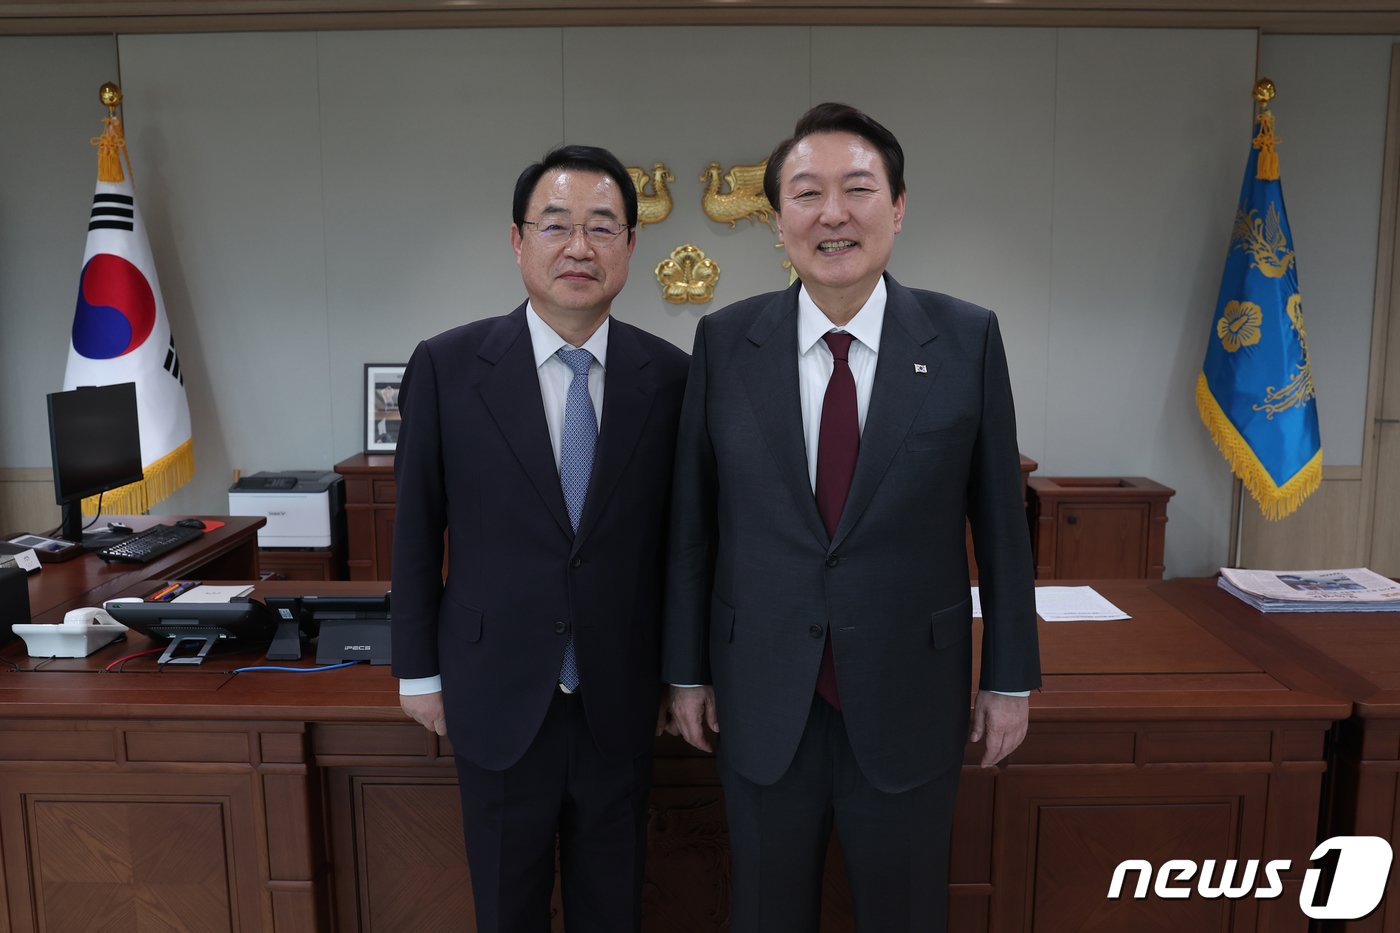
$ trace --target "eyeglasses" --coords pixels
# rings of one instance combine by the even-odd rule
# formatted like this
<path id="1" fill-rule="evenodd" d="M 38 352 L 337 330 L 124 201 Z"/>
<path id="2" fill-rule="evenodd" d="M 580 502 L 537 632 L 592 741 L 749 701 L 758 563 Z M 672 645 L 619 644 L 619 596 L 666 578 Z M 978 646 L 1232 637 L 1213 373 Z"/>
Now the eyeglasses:
<path id="1" fill-rule="evenodd" d="M 533 228 L 536 236 L 541 242 L 552 245 L 561 245 L 571 238 L 576 227 L 581 228 L 588 242 L 596 246 L 606 246 L 615 242 L 617 237 L 631 229 L 628 225 L 601 218 L 595 218 L 583 223 L 574 223 L 568 215 L 549 216 L 539 221 L 522 221 Z"/>

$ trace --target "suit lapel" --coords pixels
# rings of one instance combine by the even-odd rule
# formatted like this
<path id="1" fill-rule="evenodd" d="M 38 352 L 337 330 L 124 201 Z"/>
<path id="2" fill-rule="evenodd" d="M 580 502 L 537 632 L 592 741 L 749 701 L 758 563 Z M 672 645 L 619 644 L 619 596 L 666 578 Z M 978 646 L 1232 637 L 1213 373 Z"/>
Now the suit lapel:
<path id="1" fill-rule="evenodd" d="M 832 541 L 832 549 L 838 547 L 868 506 L 895 454 L 903 443 L 915 418 L 937 378 L 941 362 L 933 344 L 938 333 L 913 295 L 886 274 L 887 300 L 871 398 L 861 438 L 857 464 L 840 522 Z M 927 373 L 915 371 L 915 364 L 927 367 Z"/>
<path id="2" fill-rule="evenodd" d="M 612 494 L 634 451 L 654 400 L 655 386 L 648 376 L 647 366 L 652 360 L 629 326 L 613 318 L 609 327 L 603 410 L 588 491 L 574 547 L 575 552 L 592 529 Z"/>
<path id="3" fill-rule="evenodd" d="M 738 345 L 745 357 L 736 368 L 741 372 L 763 439 L 792 495 L 800 517 L 824 548 L 828 540 L 811 487 L 802 422 L 797 351 L 797 293 L 801 283 L 796 283 L 771 301 L 758 316 L 746 335 L 748 345 Z"/>
<path id="4" fill-rule="evenodd" d="M 501 322 L 492 335 L 481 343 L 478 355 L 494 368 L 478 387 L 487 409 L 550 513 L 566 534 L 573 535 L 551 446 L 541 398 L 539 379 L 525 317 L 525 305 L 521 305 Z"/>

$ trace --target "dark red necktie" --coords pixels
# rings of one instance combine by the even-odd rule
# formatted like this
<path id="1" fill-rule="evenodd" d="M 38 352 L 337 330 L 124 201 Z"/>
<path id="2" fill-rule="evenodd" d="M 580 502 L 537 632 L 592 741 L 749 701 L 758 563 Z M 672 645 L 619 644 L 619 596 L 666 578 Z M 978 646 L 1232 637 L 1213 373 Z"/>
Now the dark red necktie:
<path id="1" fill-rule="evenodd" d="M 852 335 L 832 332 L 823 337 L 834 357 L 834 367 L 823 399 L 818 442 L 815 494 L 818 508 L 829 538 L 834 538 L 850 487 L 858 455 L 860 436 L 855 382 L 848 358 Z M 816 687 L 817 693 L 835 709 L 841 708 L 834 667 L 829 626 Z"/>

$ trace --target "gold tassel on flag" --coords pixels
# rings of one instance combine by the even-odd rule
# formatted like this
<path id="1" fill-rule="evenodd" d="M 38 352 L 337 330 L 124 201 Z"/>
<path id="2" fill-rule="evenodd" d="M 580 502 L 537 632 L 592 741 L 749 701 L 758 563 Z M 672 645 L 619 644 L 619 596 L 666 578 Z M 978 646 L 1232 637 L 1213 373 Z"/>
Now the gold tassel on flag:
<path id="1" fill-rule="evenodd" d="M 116 109 L 121 102 L 121 92 L 117 85 L 108 81 L 100 90 L 100 100 L 109 110 L 109 116 L 103 119 L 105 130 L 101 136 L 92 138 L 91 143 L 99 148 L 98 181 L 110 183 L 118 183 L 124 180 L 121 162 L 125 152 L 125 142 L 120 119 L 116 114 Z"/>
<path id="2" fill-rule="evenodd" d="M 1260 128 L 1253 140 L 1253 147 L 1259 151 L 1255 177 L 1260 180 L 1278 180 L 1280 176 L 1279 159 L 1276 150 L 1277 139 L 1274 134 L 1274 115 L 1268 109 L 1268 105 L 1275 95 L 1277 89 L 1271 80 L 1265 78 L 1258 81 L 1254 90 L 1254 97 L 1260 105 L 1260 111 L 1255 119 Z"/>
<path id="3" fill-rule="evenodd" d="M 171 452 L 143 468 L 144 477 L 141 481 L 108 491 L 100 496 L 89 497 L 83 501 L 83 514 L 89 516 L 98 514 L 98 503 L 101 498 L 103 514 L 129 515 L 144 514 L 152 507 L 170 496 L 193 477 L 195 470 L 192 439 L 187 440 Z"/>

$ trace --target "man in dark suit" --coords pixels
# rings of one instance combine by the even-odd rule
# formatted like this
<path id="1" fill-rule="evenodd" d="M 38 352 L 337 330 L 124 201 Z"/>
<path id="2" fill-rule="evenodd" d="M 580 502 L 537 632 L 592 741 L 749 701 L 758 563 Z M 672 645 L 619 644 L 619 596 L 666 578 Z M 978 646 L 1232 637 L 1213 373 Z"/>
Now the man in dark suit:
<path id="1" fill-rule="evenodd" d="M 548 931 L 557 842 L 566 923 L 569 933 L 638 931 L 652 743 L 660 722 L 659 637 L 661 577 L 676 426 L 687 368 L 683 351 L 609 315 L 612 301 L 626 281 L 637 216 L 637 195 L 623 166 L 606 150 L 574 146 L 556 149 L 521 174 L 515 190 L 511 241 L 529 300 L 507 315 L 464 325 L 418 344 L 399 393 L 402 422 L 396 453 L 397 505 L 393 568 L 393 662 L 405 711 L 428 728 L 449 736 L 456 755 L 477 928 L 484 933 L 544 933 Z M 443 580 L 444 530 L 449 564 Z"/>
<path id="2" fill-rule="evenodd" d="M 700 320 L 678 438 L 663 643 L 663 677 L 672 685 L 672 728 L 697 747 L 710 748 L 703 726 L 716 731 L 731 841 L 734 933 L 815 933 L 819 926 L 821 877 L 833 819 L 840 838 L 860 933 L 923 933 L 946 929 L 949 827 L 968 728 L 972 614 L 964 539 L 965 517 L 972 523 L 984 620 L 980 679 L 970 736 L 986 743 L 982 763 L 989 766 L 1017 747 L 1027 730 L 1028 691 L 1040 685 L 1033 580 L 1010 386 L 1001 339 L 993 313 L 943 294 L 906 289 L 884 272 L 905 213 L 902 148 L 886 127 L 844 104 L 822 104 L 810 111 L 770 157 L 764 184 L 800 284 L 739 303 Z"/>

